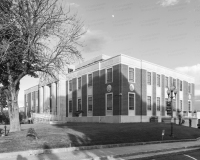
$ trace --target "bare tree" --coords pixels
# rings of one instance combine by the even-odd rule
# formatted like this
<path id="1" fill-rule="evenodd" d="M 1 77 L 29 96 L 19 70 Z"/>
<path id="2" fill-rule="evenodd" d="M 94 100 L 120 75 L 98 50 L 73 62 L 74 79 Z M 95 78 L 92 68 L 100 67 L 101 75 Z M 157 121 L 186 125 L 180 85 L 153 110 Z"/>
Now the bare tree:
<path id="1" fill-rule="evenodd" d="M 18 96 L 20 85 L 20 81 L 24 76 L 29 75 L 34 77 L 38 77 L 38 75 L 45 77 L 50 75 L 55 78 L 60 72 L 65 73 L 66 66 L 78 59 L 82 59 L 79 49 L 79 39 L 85 32 L 82 23 L 78 19 L 76 14 L 71 14 L 69 11 L 65 12 L 61 6 L 58 6 L 58 0 L 1 0 L 0 3 L 0 83 L 3 84 L 2 90 L 6 95 L 9 109 L 10 127 L 10 132 L 20 131 L 19 117 Z"/>

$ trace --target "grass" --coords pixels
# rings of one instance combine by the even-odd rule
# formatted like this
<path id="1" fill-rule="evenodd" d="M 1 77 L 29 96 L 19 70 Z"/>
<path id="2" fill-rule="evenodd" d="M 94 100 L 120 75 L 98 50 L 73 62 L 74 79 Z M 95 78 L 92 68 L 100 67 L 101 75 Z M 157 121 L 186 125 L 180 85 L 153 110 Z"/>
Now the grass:
<path id="1" fill-rule="evenodd" d="M 54 126 L 47 124 L 23 124 L 21 127 L 23 131 L 13 133 L 9 133 L 8 137 L 0 137 L 0 153 L 4 152 L 21 151 L 33 149 L 55 148 L 64 147 L 75 146 L 98 145 L 111 144 L 140 142 L 157 141 L 161 140 L 162 130 L 165 130 L 164 140 L 192 139 L 200 137 L 200 130 L 198 129 L 186 127 L 184 126 L 174 125 L 174 133 L 175 137 L 173 139 L 169 136 L 171 132 L 170 124 L 160 123 L 132 123 L 116 124 L 94 123 L 67 123 L 60 125 L 54 125 Z M 26 136 L 28 128 L 34 128 L 37 134 L 39 139 L 35 140 Z M 0 125 L 0 128 L 4 129 L 4 125 Z"/>

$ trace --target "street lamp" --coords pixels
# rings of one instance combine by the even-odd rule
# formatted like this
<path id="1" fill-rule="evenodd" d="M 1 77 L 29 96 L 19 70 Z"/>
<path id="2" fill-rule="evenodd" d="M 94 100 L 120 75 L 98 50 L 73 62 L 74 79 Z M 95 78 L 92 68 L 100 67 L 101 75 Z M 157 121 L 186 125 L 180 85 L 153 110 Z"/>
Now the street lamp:
<path id="1" fill-rule="evenodd" d="M 174 137 L 173 130 L 173 107 L 172 109 L 173 105 L 172 104 L 173 98 L 175 98 L 177 93 L 177 89 L 173 86 L 169 87 L 171 88 L 168 88 L 167 92 L 168 96 L 168 102 L 170 102 L 171 106 L 171 132 L 170 136 L 173 137 Z"/>

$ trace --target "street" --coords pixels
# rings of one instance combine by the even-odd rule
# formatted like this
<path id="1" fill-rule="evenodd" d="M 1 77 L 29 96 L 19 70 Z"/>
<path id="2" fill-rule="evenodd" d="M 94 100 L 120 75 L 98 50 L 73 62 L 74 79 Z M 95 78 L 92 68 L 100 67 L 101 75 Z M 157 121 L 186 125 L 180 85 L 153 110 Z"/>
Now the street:
<path id="1" fill-rule="evenodd" d="M 141 158 L 138 160 L 200 160 L 200 150 L 198 150 L 200 149 L 196 150 L 185 152 L 173 154 L 163 155 L 156 156 L 145 158 Z"/>

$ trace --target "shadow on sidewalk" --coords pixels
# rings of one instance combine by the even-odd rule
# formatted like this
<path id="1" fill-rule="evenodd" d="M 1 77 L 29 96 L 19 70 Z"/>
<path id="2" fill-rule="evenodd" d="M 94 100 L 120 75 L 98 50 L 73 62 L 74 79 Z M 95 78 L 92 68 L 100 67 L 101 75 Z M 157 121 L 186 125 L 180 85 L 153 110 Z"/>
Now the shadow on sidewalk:
<path id="1" fill-rule="evenodd" d="M 29 160 L 27 158 L 23 157 L 20 155 L 18 155 L 16 160 Z"/>
<path id="2" fill-rule="evenodd" d="M 56 155 L 52 153 L 51 148 L 50 146 L 45 143 L 44 143 L 43 147 L 44 153 L 37 155 L 38 160 L 45 160 L 43 159 L 48 160 L 59 160 L 59 159 Z"/>

